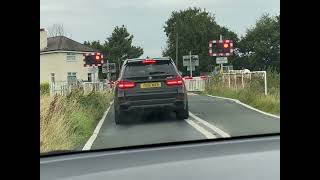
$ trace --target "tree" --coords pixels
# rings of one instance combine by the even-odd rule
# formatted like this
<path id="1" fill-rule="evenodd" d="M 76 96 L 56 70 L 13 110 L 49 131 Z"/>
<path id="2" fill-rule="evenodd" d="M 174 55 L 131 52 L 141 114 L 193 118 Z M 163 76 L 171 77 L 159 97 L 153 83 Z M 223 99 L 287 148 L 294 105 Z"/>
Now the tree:
<path id="1" fill-rule="evenodd" d="M 176 58 L 176 38 L 178 33 L 178 69 L 182 71 L 184 75 L 187 73 L 186 68 L 187 67 L 183 67 L 182 58 L 183 55 L 188 55 L 190 50 L 194 54 L 199 55 L 200 62 L 199 64 L 199 68 L 196 68 L 196 74 L 199 74 L 201 72 L 207 72 L 212 71 L 212 67 L 215 63 L 215 57 L 208 57 L 208 42 L 211 40 L 215 40 L 220 38 L 220 33 L 223 37 L 223 39 L 228 39 L 233 40 L 235 45 L 237 44 L 238 38 L 236 34 L 225 27 L 219 26 L 215 21 L 214 15 L 206 11 L 199 8 L 189 8 L 185 10 L 173 11 L 170 18 L 165 22 L 164 31 L 167 37 L 167 46 L 163 52 L 163 56 L 168 56 L 175 60 Z M 230 57 L 229 59 L 232 63 L 234 57 Z"/>
<path id="2" fill-rule="evenodd" d="M 48 35 L 49 37 L 64 36 L 68 36 L 68 35 L 64 28 L 63 24 L 53 24 L 52 26 L 48 27 Z"/>
<path id="3" fill-rule="evenodd" d="M 135 46 L 132 45 L 132 40 L 134 36 L 129 34 L 126 27 L 123 25 L 120 27 L 116 26 L 110 37 L 107 38 L 107 41 L 105 41 L 105 46 L 107 54 L 110 60 L 117 63 L 118 67 L 120 67 L 122 63 L 122 59 L 123 60 L 130 58 L 136 58 L 140 57 L 143 53 L 143 49 L 141 47 Z"/>
<path id="4" fill-rule="evenodd" d="M 98 41 L 88 42 L 90 41 L 85 41 L 84 44 L 96 49 L 103 53 L 104 53 L 105 57 L 110 61 L 108 62 L 114 62 L 118 68 L 118 72 L 119 71 L 123 60 L 131 58 L 136 58 L 140 57 L 143 53 L 143 49 L 141 47 L 135 46 L 132 45 L 132 41 L 134 36 L 129 34 L 126 27 L 123 25 L 120 27 L 116 26 L 113 31 L 111 35 L 107 39 L 104 44 L 102 44 Z M 100 78 L 101 77 L 106 75 L 99 74 Z M 101 74 L 101 69 L 100 72 Z"/>
<path id="5" fill-rule="evenodd" d="M 269 16 L 269 14 L 263 14 L 257 21 L 254 27 L 250 29 L 248 29 L 245 36 L 241 38 L 241 40 L 239 43 L 239 51 L 240 57 L 239 61 L 234 65 L 237 67 L 243 67 L 247 68 L 251 70 L 267 70 L 271 68 L 280 71 L 280 15 L 272 17 Z"/>
<path id="6" fill-rule="evenodd" d="M 97 41 L 91 41 L 93 42 L 88 41 L 84 41 L 84 45 L 90 46 L 91 47 L 103 53 L 104 52 L 106 52 L 105 47 L 102 43 L 101 45 L 99 40 Z"/>

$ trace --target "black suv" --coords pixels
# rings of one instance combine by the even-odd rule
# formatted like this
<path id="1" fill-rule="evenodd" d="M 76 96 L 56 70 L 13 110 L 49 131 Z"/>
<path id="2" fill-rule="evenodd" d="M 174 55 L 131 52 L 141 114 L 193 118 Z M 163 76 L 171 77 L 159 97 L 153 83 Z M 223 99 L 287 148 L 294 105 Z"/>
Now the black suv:
<path id="1" fill-rule="evenodd" d="M 148 110 L 157 110 L 161 109 L 176 112 L 177 119 L 187 119 L 189 115 L 188 107 L 187 92 L 182 78 L 173 62 L 170 58 L 155 58 L 151 59 L 129 59 L 125 60 L 121 69 L 118 80 L 116 82 L 114 102 L 115 120 L 117 124 L 123 123 L 127 118 L 124 117 L 128 116 L 126 112 L 143 109 Z"/>

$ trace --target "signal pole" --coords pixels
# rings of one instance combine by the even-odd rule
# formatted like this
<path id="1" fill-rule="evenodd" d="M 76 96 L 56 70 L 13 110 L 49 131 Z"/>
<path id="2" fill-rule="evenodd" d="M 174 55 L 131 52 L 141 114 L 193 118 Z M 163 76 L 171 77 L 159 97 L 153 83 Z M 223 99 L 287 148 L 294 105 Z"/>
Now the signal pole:
<path id="1" fill-rule="evenodd" d="M 110 73 L 109 60 L 107 58 L 107 69 L 108 67 L 107 78 L 109 82 L 110 80 Z"/>
<path id="2" fill-rule="evenodd" d="M 220 67 L 220 72 L 222 75 L 223 71 L 223 64 L 221 62 Z M 222 40 L 222 35 L 220 33 L 220 40 Z"/>

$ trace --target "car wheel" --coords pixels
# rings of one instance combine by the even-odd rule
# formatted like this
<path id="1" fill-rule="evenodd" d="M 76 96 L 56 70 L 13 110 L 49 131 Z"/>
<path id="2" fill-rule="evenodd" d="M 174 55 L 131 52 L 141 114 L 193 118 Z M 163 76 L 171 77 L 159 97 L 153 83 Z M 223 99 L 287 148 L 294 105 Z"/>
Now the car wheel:
<path id="1" fill-rule="evenodd" d="M 124 118 L 122 112 L 120 111 L 116 108 L 114 108 L 114 115 L 115 123 L 118 124 L 123 124 L 124 122 Z"/>
<path id="2" fill-rule="evenodd" d="M 178 110 L 176 113 L 176 118 L 180 120 L 187 119 L 188 119 L 189 115 L 188 105 L 187 103 L 186 109 Z"/>

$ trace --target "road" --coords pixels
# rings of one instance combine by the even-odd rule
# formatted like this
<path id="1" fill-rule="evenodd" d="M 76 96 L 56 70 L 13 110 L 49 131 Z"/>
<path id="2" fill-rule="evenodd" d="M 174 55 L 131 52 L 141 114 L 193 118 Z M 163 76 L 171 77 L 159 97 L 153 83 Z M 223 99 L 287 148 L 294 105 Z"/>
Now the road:
<path id="1" fill-rule="evenodd" d="M 233 101 L 202 95 L 188 94 L 190 117 L 186 120 L 177 120 L 174 113 L 162 113 L 160 112 L 152 114 L 128 114 L 129 118 L 134 120 L 132 123 L 123 125 L 116 125 L 114 121 L 114 110 L 112 105 L 99 132 L 94 140 L 90 149 L 99 149 L 126 146 L 158 143 L 180 141 L 216 138 L 235 136 L 280 132 L 280 118 L 273 117 L 256 111 L 241 105 Z"/>

